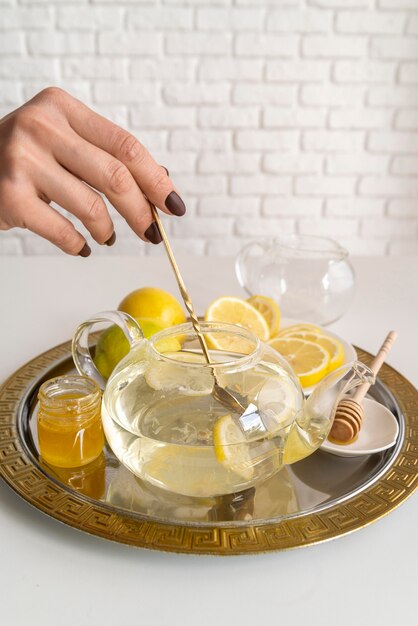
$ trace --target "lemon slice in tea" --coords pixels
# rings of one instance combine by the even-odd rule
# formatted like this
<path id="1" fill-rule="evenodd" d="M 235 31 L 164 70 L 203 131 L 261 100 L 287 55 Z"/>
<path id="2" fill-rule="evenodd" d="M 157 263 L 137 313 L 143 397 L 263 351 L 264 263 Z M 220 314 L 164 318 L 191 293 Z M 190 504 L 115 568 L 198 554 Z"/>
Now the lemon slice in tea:
<path id="1" fill-rule="evenodd" d="M 272 378 L 266 380 L 258 394 L 258 407 L 270 432 L 274 432 L 294 417 L 295 414 L 302 408 L 300 398 L 296 387 L 289 381 L 282 379 Z"/>
<path id="2" fill-rule="evenodd" d="M 214 425 L 213 432 L 213 439 L 215 454 L 218 461 L 229 469 L 240 475 L 244 479 L 249 480 L 253 477 L 254 471 L 249 447 L 239 426 L 229 413 L 217 419 Z"/>
<path id="3" fill-rule="evenodd" d="M 190 367 L 187 370 L 174 362 L 160 361 L 156 361 L 151 364 L 145 373 L 145 379 L 149 387 L 155 390 L 167 392 L 174 391 L 180 395 L 195 396 L 203 396 L 211 394 L 214 386 L 214 379 L 213 374 L 210 369 Z M 188 355 L 181 359 L 183 362 L 189 360 L 192 356 Z M 200 362 L 203 355 L 192 355 Z"/>

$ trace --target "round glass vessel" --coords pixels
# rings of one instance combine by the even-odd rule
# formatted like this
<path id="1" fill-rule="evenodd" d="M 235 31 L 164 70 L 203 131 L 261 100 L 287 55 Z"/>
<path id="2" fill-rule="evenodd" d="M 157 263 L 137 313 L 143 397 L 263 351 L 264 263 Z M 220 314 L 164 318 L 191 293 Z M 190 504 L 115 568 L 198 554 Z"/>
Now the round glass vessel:
<path id="1" fill-rule="evenodd" d="M 39 446 L 42 459 L 47 463 L 57 467 L 68 468 L 80 467 L 89 463 L 95 459 L 101 454 L 104 444 L 104 437 L 101 419 L 101 390 L 95 381 L 85 376 L 74 376 L 66 375 L 49 380 L 42 384 L 38 392 L 39 408 L 37 418 Z"/>
<path id="2" fill-rule="evenodd" d="M 307 320 L 324 326 L 337 320 L 347 311 L 354 294 L 354 272 L 348 258 L 348 251 L 335 241 L 325 237 L 291 235 L 280 237 L 270 241 L 250 243 L 241 250 L 236 259 L 236 272 L 239 282 L 250 295 L 261 293 L 277 301 L 284 317 Z"/>
<path id="3" fill-rule="evenodd" d="M 175 492 L 193 496 L 215 495 L 240 491 L 277 471 L 283 457 L 282 440 L 290 424 L 290 413 L 300 410 L 302 398 L 298 390 L 298 383 L 290 369 L 266 346 L 262 348 L 255 336 L 243 329 L 230 330 L 214 325 L 202 324 L 202 331 L 211 335 L 218 342 L 230 343 L 243 341 L 248 355 L 229 350 L 210 350 L 211 359 L 216 365 L 216 378 L 222 387 L 238 395 L 244 408 L 252 406 L 251 410 L 245 417 L 227 407 L 213 394 L 214 382 L 213 370 L 197 347 L 195 332 L 189 324 L 157 334 L 144 346 L 142 356 L 137 352 L 112 376 L 105 390 L 103 401 L 103 423 L 107 438 L 114 452 L 133 473 L 153 484 Z M 161 352 L 158 346 L 181 340 L 181 350 Z M 230 436 L 231 422 L 240 426 Z M 268 441 L 265 435 L 267 430 L 276 435 Z M 270 377 L 269 387 L 264 383 Z"/>
<path id="4" fill-rule="evenodd" d="M 115 312 L 105 312 L 79 326 L 73 341 L 73 356 L 78 369 L 105 382 L 96 369 L 89 351 L 88 332 L 96 323 L 108 320 L 120 326 L 131 344 L 131 351 L 116 367 L 107 382 L 103 396 L 102 417 L 105 433 L 110 446 L 123 465 L 140 478 L 158 487 L 187 496 L 208 497 L 238 492 L 270 477 L 286 463 L 292 463 L 310 454 L 319 447 L 331 428 L 336 403 L 343 392 L 367 379 L 368 369 L 360 363 L 343 367 L 329 375 L 306 401 L 296 376 L 283 358 L 269 346 L 260 342 L 250 331 L 232 324 L 202 323 L 201 328 L 209 348 L 210 364 L 205 359 L 191 323 L 166 329 L 145 341 L 135 320 L 126 314 Z M 226 400 L 219 388 L 237 400 L 234 406 Z"/>

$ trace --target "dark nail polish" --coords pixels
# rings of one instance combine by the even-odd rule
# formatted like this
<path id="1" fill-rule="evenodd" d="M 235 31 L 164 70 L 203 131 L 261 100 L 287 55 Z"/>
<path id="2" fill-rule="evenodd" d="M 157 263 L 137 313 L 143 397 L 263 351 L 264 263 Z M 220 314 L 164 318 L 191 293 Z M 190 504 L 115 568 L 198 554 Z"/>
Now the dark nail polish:
<path id="1" fill-rule="evenodd" d="M 110 246 L 114 245 L 114 244 L 116 240 L 116 235 L 114 231 L 113 233 L 109 239 L 105 242 L 105 245 Z"/>
<path id="2" fill-rule="evenodd" d="M 167 168 L 165 166 L 161 165 L 161 168 L 162 166 L 165 171 L 166 171 L 167 175 L 168 176 L 169 176 L 169 172 Z"/>
<path id="3" fill-rule="evenodd" d="M 150 242 L 154 244 L 158 244 L 161 243 L 162 239 L 160 232 L 156 223 L 154 221 L 150 226 L 145 232 L 145 236 Z"/>
<path id="4" fill-rule="evenodd" d="M 85 258 L 86 257 L 90 256 L 91 252 L 91 248 L 89 247 L 87 243 L 86 243 L 78 254 L 80 256 Z"/>
<path id="5" fill-rule="evenodd" d="M 184 203 L 178 194 L 174 191 L 172 191 L 165 200 L 165 204 L 168 210 L 174 215 L 178 216 L 182 216 L 186 212 L 186 208 Z"/>

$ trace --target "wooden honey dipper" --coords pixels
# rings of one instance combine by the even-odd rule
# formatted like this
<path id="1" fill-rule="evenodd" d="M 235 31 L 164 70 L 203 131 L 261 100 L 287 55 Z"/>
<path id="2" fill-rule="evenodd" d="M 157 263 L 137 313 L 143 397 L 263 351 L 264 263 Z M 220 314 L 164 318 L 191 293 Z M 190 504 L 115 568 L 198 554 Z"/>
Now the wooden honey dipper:
<path id="1" fill-rule="evenodd" d="M 345 398 L 338 404 L 333 424 L 328 437 L 332 442 L 346 444 L 351 443 L 357 436 L 361 428 L 362 422 L 364 418 L 364 410 L 361 404 L 365 396 L 371 385 L 370 383 L 365 383 L 360 386 L 352 397 Z M 391 331 L 387 336 L 376 356 L 369 367 L 374 374 L 376 376 L 385 360 L 387 355 L 396 339 L 397 335 L 397 331 Z"/>

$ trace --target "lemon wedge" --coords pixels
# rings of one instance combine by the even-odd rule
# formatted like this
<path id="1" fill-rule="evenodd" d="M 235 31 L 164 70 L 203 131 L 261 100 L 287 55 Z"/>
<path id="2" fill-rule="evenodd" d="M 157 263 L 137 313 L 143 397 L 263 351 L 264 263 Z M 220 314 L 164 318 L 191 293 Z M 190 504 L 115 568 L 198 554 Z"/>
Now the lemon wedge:
<path id="1" fill-rule="evenodd" d="M 279 330 L 281 315 L 278 304 L 271 298 L 261 295 L 254 295 L 247 299 L 248 304 L 249 303 L 261 313 L 267 322 L 269 327 L 270 337 L 274 336 Z"/>
<path id="2" fill-rule="evenodd" d="M 330 358 L 328 352 L 318 344 L 299 338 L 275 338 L 269 341 L 268 344 L 278 351 L 282 356 L 286 358 L 293 369 L 298 376 L 302 387 L 309 387 L 316 384 L 328 373 L 328 369 Z"/>
<path id="3" fill-rule="evenodd" d="M 250 480 L 253 476 L 254 472 L 249 447 L 240 428 L 230 414 L 227 414 L 218 418 L 214 424 L 213 433 L 213 440 L 215 453 L 217 461 L 246 480 Z"/>

